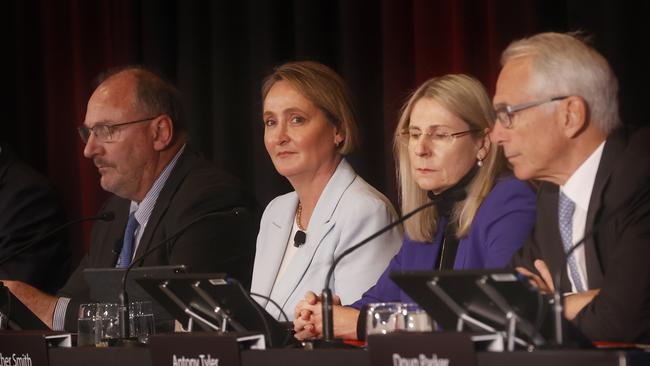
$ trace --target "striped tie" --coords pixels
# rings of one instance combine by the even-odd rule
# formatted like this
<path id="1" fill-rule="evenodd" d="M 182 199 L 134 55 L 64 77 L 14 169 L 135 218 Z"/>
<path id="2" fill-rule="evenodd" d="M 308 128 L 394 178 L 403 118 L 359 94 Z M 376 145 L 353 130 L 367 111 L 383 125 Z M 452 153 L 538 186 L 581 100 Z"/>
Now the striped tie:
<path id="1" fill-rule="evenodd" d="M 559 227 L 565 254 L 571 249 L 573 241 L 572 236 L 572 228 L 573 214 L 575 210 L 575 203 L 560 191 L 558 209 Z M 585 290 L 580 279 L 577 261 L 574 252 L 567 259 L 569 273 L 577 291 L 582 292 Z"/>

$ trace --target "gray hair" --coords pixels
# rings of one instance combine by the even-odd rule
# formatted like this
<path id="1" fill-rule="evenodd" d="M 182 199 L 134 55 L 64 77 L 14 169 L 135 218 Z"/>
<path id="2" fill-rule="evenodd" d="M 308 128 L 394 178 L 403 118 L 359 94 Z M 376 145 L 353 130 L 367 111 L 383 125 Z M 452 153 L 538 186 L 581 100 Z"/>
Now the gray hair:
<path id="1" fill-rule="evenodd" d="M 618 81 L 606 59 L 586 42 L 578 33 L 567 33 L 567 34 L 547 32 L 512 42 L 502 54 L 501 61 L 502 66 L 513 59 L 521 57 L 533 57 L 531 83 L 528 87 L 530 93 L 545 97 L 568 95 L 574 95 L 582 97 L 586 102 L 591 119 L 600 130 L 607 134 L 621 125 L 618 104 Z"/>

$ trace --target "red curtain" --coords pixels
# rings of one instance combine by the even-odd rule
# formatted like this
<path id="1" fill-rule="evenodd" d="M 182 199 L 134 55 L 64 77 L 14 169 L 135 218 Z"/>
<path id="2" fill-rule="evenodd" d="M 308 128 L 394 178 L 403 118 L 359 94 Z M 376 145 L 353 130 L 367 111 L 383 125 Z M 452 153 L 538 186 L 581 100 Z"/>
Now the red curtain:
<path id="1" fill-rule="evenodd" d="M 637 53 L 621 52 L 612 31 L 637 26 L 629 20 L 630 11 L 613 13 L 609 6 L 593 7 L 587 14 L 586 1 L 500 0 L 454 1 L 405 0 L 361 1 L 310 1 L 254 0 L 234 2 L 207 1 L 115 0 L 98 0 L 10 1 L 1 21 L 8 29 L 2 33 L 9 69 L 7 119 L 1 129 L 0 139 L 8 140 L 23 158 L 47 175 L 59 191 L 70 218 L 93 215 L 108 195 L 100 189 L 95 167 L 82 156 L 83 148 L 75 129 L 83 121 L 86 102 L 93 88 L 92 79 L 111 66 L 138 63 L 154 68 L 178 84 L 186 97 L 193 145 L 220 166 L 241 177 L 263 206 L 273 197 L 289 189 L 287 183 L 275 173 L 261 142 L 259 82 L 276 64 L 293 59 L 314 59 L 332 66 L 343 75 L 356 97 L 364 146 L 349 159 L 361 175 L 395 201 L 394 166 L 392 156 L 392 137 L 401 104 L 417 85 L 432 76 L 461 72 L 476 75 L 492 92 L 498 72 L 500 52 L 511 40 L 543 30 L 565 30 L 587 25 L 587 30 L 601 36 L 607 56 L 615 58 L 619 70 L 640 64 Z M 87 247 L 90 225 L 72 231 L 78 258 Z M 635 34 L 636 40 L 645 42 L 645 33 Z M 624 95 L 635 96 L 640 94 L 627 90 Z"/>

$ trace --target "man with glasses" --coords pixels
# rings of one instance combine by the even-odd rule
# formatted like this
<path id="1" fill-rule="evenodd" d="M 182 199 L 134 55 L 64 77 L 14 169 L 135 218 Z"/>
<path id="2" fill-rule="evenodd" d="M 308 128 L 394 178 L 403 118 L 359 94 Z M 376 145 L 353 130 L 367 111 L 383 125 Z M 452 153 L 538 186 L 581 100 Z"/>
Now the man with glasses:
<path id="1" fill-rule="evenodd" d="M 250 284 L 257 221 L 253 200 L 240 188 L 241 184 L 203 159 L 186 144 L 187 136 L 180 97 L 175 88 L 150 71 L 137 67 L 129 67 L 106 75 L 89 99 L 84 123 L 79 128 L 79 133 L 85 145 L 84 156 L 92 160 L 100 175 L 100 183 L 103 189 L 114 194 L 100 211 L 114 213 L 115 219 L 109 222 L 96 222 L 93 227 L 90 250 L 64 287 L 53 297 L 19 282 L 14 282 L 7 285 L 41 320 L 54 330 L 76 330 L 78 305 L 87 300 L 88 287 L 83 278 L 83 269 L 94 267 L 111 267 L 126 268 L 135 260 L 134 266 L 184 264 L 193 272 L 225 272 L 246 284 Z M 177 233 L 181 234 L 154 251 L 154 246 Z"/>
<path id="2" fill-rule="evenodd" d="M 557 285 L 565 300 L 565 316 L 584 336 L 593 341 L 650 342 L 650 253 L 650 135 L 645 128 L 632 133 L 621 125 L 618 113 L 618 82 L 606 60 L 595 50 L 573 35 L 552 33 L 544 33 L 512 43 L 502 54 L 503 68 L 498 78 L 494 103 L 498 121 L 491 135 L 491 140 L 501 146 L 518 179 L 542 180 L 538 195 L 538 214 L 534 231 L 527 243 L 513 258 L 513 264 L 545 290 L 551 292 Z"/>

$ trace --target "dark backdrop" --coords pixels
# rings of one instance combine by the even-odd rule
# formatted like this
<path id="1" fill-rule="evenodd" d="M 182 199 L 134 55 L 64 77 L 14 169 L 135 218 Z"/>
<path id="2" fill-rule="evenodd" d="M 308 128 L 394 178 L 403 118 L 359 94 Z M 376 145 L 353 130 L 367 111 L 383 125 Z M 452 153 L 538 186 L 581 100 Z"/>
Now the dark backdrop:
<path id="1" fill-rule="evenodd" d="M 643 107 L 649 100 L 647 19 L 650 3 L 583 0 L 489 0 L 467 1 L 389 0 L 364 1 L 346 0 L 234 0 L 230 1 L 92 0 L 3 0 L 0 18 L 6 95 L 4 100 L 0 139 L 10 142 L 22 157 L 49 177 L 60 193 L 70 219 L 94 214 L 107 195 L 99 188 L 97 174 L 92 164 L 81 156 L 83 147 L 74 128 L 82 121 L 93 78 L 108 67 L 126 64 L 142 64 L 155 69 L 177 84 L 183 92 L 190 118 L 191 143 L 219 166 L 239 176 L 263 206 L 273 197 L 290 189 L 286 181 L 276 173 L 263 147 L 259 89 L 261 79 L 276 65 L 288 60 L 313 59 L 333 67 L 346 79 L 356 99 L 364 145 L 349 158 L 355 168 L 367 180 L 395 201 L 394 167 L 390 141 L 399 109 L 411 89 L 432 76 L 461 71 L 477 76 L 493 93 L 500 51 L 513 39 L 545 30 L 564 31 L 582 29 L 592 34 L 595 46 L 610 60 L 621 81 L 621 112 L 626 123 L 644 123 Z M 73 243 L 77 260 L 87 246 L 90 225 L 73 229 Z"/>

